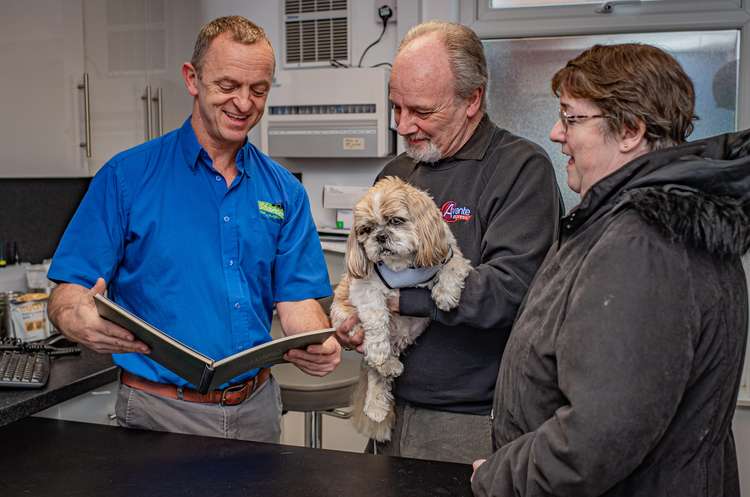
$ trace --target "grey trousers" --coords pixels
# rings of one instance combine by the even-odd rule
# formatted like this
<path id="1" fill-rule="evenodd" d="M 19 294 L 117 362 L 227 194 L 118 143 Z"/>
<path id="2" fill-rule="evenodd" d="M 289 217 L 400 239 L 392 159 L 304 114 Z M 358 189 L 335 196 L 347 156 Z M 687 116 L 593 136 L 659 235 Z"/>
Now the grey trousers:
<path id="1" fill-rule="evenodd" d="M 115 408 L 118 424 L 123 427 L 225 438 L 277 443 L 280 441 L 282 407 L 280 389 L 272 375 L 267 382 L 240 405 L 232 406 L 224 406 L 217 404 L 203 404 L 162 397 L 121 384 L 119 390 Z"/>
<path id="2" fill-rule="evenodd" d="M 471 464 L 476 459 L 486 458 L 492 454 L 491 425 L 489 416 L 456 413 L 426 409 L 399 402 L 396 406 L 396 421 L 390 442 L 375 444 L 371 439 L 366 452 L 395 456 Z"/>

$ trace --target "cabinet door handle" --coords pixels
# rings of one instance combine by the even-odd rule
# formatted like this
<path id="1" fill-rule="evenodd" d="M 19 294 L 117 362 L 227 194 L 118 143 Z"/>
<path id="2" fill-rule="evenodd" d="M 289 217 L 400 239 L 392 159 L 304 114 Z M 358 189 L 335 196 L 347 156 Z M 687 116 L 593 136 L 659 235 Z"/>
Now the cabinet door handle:
<path id="1" fill-rule="evenodd" d="M 92 158 L 92 145 L 91 122 L 90 99 L 90 90 L 89 77 L 88 73 L 83 73 L 83 82 L 77 85 L 78 89 L 83 91 L 84 101 L 84 135 L 85 133 L 84 142 L 80 142 L 80 147 L 85 149 L 87 158 Z"/>
<path id="2" fill-rule="evenodd" d="M 146 141 L 150 140 L 153 136 L 152 125 L 151 110 L 152 92 L 150 85 L 146 85 L 144 95 L 142 95 L 141 100 L 145 101 L 145 113 L 146 111 L 145 119 L 146 123 L 145 128 L 145 139 Z"/>
<path id="3" fill-rule="evenodd" d="M 163 100 L 162 87 L 156 89 L 156 96 L 151 100 L 156 104 L 157 110 L 155 114 L 156 119 L 156 123 L 154 126 L 155 136 L 161 136 L 163 133 Z"/>

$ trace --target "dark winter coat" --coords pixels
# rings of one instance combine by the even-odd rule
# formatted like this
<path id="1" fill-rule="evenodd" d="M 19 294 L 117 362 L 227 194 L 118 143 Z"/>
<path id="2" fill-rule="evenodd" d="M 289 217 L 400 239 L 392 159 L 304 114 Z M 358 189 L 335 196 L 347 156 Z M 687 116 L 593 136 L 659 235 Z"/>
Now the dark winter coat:
<path id="1" fill-rule="evenodd" d="M 508 342 L 496 385 L 493 430 L 496 452 L 477 471 L 472 485 L 476 496 L 542 496 L 715 497 L 739 495 L 736 457 L 731 427 L 742 368 L 748 324 L 748 294 L 740 257 L 750 246 L 750 131 L 695 142 L 642 156 L 595 184 L 573 211 L 563 219 L 559 240 L 550 250 L 531 287 Z"/>

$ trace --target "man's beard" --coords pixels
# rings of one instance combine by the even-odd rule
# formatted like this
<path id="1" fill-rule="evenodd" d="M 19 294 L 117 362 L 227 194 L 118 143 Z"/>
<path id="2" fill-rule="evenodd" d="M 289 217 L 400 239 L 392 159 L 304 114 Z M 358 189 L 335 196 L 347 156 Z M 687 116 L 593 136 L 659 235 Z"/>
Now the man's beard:
<path id="1" fill-rule="evenodd" d="M 438 161 L 442 158 L 442 154 L 438 147 L 430 140 L 426 140 L 426 144 L 423 146 L 415 146 L 410 144 L 407 137 L 404 137 L 404 141 L 405 151 L 408 156 L 418 162 L 433 163 Z"/>

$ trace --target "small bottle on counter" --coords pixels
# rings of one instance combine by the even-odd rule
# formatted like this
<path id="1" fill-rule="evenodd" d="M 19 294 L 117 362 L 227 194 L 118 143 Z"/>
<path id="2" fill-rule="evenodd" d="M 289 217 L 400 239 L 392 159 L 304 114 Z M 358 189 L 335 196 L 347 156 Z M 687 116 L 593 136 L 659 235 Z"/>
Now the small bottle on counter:
<path id="1" fill-rule="evenodd" d="M 13 246 L 11 241 L 7 241 L 5 244 L 5 254 L 6 264 L 10 265 L 13 264 L 14 257 L 13 250 Z"/>
<path id="2" fill-rule="evenodd" d="M 10 312 L 11 302 L 22 295 L 22 292 L 10 291 L 5 292 L 0 292 L 0 337 L 8 336 L 15 337 L 11 321 L 11 314 Z"/>
<path id="3" fill-rule="evenodd" d="M 18 264 L 20 261 L 20 254 L 18 254 L 18 246 L 17 242 L 13 241 L 7 241 L 5 245 L 5 256 L 6 264 L 9 265 Z"/>
<path id="4" fill-rule="evenodd" d="M 0 241 L 0 267 L 3 267 L 7 265 L 7 262 L 5 254 L 5 244 L 1 239 Z"/>

